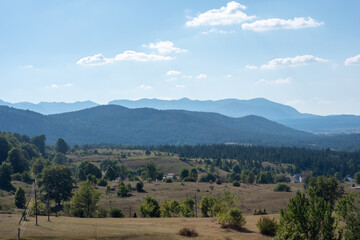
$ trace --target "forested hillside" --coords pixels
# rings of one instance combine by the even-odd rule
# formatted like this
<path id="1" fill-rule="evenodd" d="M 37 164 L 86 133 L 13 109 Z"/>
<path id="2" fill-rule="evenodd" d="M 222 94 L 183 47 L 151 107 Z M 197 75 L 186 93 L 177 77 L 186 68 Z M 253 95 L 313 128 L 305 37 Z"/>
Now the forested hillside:
<path id="1" fill-rule="evenodd" d="M 359 135 L 352 135 L 337 137 L 318 136 L 289 128 L 261 117 L 251 116 L 240 118 L 232 118 L 214 113 L 194 112 L 179 110 L 158 110 L 145 108 L 141 109 L 129 109 L 124 107 L 112 105 L 105 105 L 74 112 L 46 116 L 33 112 L 0 106 L 0 131 L 17 132 L 31 136 L 42 134 L 46 135 L 49 143 L 54 144 L 58 138 L 65 138 L 71 144 L 108 143 L 140 145 L 183 144 L 202 144 L 229 143 L 249 145 L 292 146 L 297 146 L 319 148 L 328 148 L 351 150 L 360 149 Z"/>

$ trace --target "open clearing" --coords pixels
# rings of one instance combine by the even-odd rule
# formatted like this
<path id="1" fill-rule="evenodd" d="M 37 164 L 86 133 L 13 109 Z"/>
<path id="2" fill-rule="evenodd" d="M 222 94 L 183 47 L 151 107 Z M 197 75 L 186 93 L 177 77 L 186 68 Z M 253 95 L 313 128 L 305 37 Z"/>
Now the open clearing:
<path id="1" fill-rule="evenodd" d="M 178 235 L 179 230 L 184 227 L 194 228 L 198 232 L 199 236 L 192 239 L 210 239 L 233 240 L 237 239 L 242 240 L 263 240 L 272 238 L 261 235 L 256 228 L 256 223 L 261 216 L 246 215 L 247 223 L 243 232 L 227 229 L 222 229 L 214 218 L 121 218 L 94 218 L 52 217 L 51 222 L 47 222 L 47 217 L 41 215 L 38 220 L 40 226 L 35 226 L 35 219 L 33 216 L 27 224 L 25 232 L 21 239 L 124 239 L 128 240 L 135 239 L 150 239 L 154 240 L 173 239 L 189 239 Z M 16 214 L 0 214 L 0 220 L 1 232 L 0 239 L 16 239 L 17 225 L 20 215 Z M 270 217 L 278 218 L 278 215 L 270 215 Z"/>

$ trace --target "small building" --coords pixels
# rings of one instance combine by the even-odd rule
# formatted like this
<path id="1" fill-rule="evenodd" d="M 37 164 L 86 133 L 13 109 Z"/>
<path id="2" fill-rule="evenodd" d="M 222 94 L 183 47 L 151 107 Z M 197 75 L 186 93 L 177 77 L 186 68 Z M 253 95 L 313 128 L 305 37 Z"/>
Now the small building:
<path id="1" fill-rule="evenodd" d="M 163 177 L 163 179 L 168 178 L 175 180 L 176 180 L 176 177 L 174 173 L 168 173 L 166 177 Z"/>
<path id="2" fill-rule="evenodd" d="M 292 182 L 295 183 L 302 183 L 303 182 L 303 178 L 302 178 L 301 174 L 294 174 L 294 176 L 292 178 Z"/>
<path id="3" fill-rule="evenodd" d="M 353 178 L 349 177 L 345 177 L 347 178 L 343 179 L 347 182 L 354 182 Z"/>

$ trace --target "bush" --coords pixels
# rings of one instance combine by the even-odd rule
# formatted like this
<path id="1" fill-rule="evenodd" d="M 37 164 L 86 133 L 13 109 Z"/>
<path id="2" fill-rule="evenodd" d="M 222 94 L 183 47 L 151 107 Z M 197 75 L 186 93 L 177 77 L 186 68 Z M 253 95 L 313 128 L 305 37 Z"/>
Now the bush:
<path id="1" fill-rule="evenodd" d="M 198 235 L 198 233 L 194 230 L 196 229 L 192 229 L 184 227 L 185 228 L 183 228 L 179 231 L 179 235 L 187 237 L 197 237 Z"/>
<path id="2" fill-rule="evenodd" d="M 173 182 L 172 178 L 165 178 L 165 183 L 172 183 Z"/>
<path id="3" fill-rule="evenodd" d="M 97 217 L 100 218 L 106 218 L 108 215 L 108 211 L 107 210 L 103 208 L 99 208 L 97 213 Z"/>
<path id="4" fill-rule="evenodd" d="M 217 179 L 216 180 L 216 184 L 221 185 L 222 183 L 222 182 L 219 178 Z"/>
<path id="5" fill-rule="evenodd" d="M 291 187 L 287 184 L 283 183 L 279 183 L 274 187 L 274 191 L 277 192 L 289 192 L 291 191 Z"/>
<path id="6" fill-rule="evenodd" d="M 140 182 L 137 182 L 136 186 L 136 190 L 139 192 L 144 192 L 143 188 L 144 184 L 142 181 L 138 181 Z"/>
<path id="7" fill-rule="evenodd" d="M 121 210 L 121 209 L 113 207 L 112 209 L 111 207 L 110 213 L 110 217 L 115 218 L 123 218 L 124 216 L 124 215 Z"/>
<path id="8" fill-rule="evenodd" d="M 240 187 L 240 182 L 238 181 L 233 181 L 232 184 L 234 187 Z"/>
<path id="9" fill-rule="evenodd" d="M 275 219 L 271 219 L 268 217 L 261 217 L 258 221 L 256 225 L 261 233 L 262 234 L 268 236 L 275 236 L 278 226 L 277 222 Z"/>
<path id="10" fill-rule="evenodd" d="M 217 218 L 223 229 L 224 228 L 230 228 L 234 229 L 239 230 L 246 224 L 246 220 L 244 215 L 242 211 L 240 209 L 236 208 L 231 208 L 228 212 L 219 214 Z"/>
<path id="11" fill-rule="evenodd" d="M 98 180 L 98 185 L 101 186 L 107 186 L 107 184 L 108 184 L 106 179 L 102 178 Z"/>

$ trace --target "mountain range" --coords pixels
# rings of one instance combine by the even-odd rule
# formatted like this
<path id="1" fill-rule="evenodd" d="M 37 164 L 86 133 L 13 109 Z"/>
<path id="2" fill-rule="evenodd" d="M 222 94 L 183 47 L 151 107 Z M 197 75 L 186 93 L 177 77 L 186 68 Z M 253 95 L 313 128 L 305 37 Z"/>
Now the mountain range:
<path id="1" fill-rule="evenodd" d="M 318 148 L 329 148 L 345 150 L 355 150 L 360 149 L 360 134 L 352 134 L 337 136 L 321 136 L 293 129 L 261 117 L 252 115 L 238 118 L 234 118 L 215 113 L 199 112 L 180 110 L 159 110 L 147 108 L 130 109 L 125 107 L 114 105 L 103 105 L 78 111 L 59 114 L 45 115 L 27 110 L 21 110 L 5 106 L 0 106 L 0 131 L 15 132 L 31 136 L 46 134 L 48 144 L 54 144 L 59 137 L 64 138 L 70 145 L 77 144 L 110 143 L 138 145 L 185 144 L 210 144 L 217 143 L 279 146 L 296 146 Z"/>
<path id="2" fill-rule="evenodd" d="M 133 100 L 115 100 L 108 103 L 110 105 L 118 105 L 133 109 L 136 108 L 151 108 L 161 110 L 181 110 L 207 112 L 212 112 L 235 118 L 254 115 L 266 118 L 292 128 L 313 133 L 330 134 L 360 133 L 360 116 L 352 115 L 340 115 L 322 116 L 311 114 L 301 113 L 292 107 L 267 100 L 263 98 L 258 98 L 247 100 L 231 99 L 215 100 L 192 100 L 185 98 L 176 100 L 145 99 Z M 0 105 L 12 107 L 20 109 L 29 110 L 46 115 L 77 111 L 97 106 L 100 104 L 90 101 L 76 102 L 72 103 L 54 102 L 42 102 L 35 104 L 27 102 L 11 103 L 0 100 Z"/>

